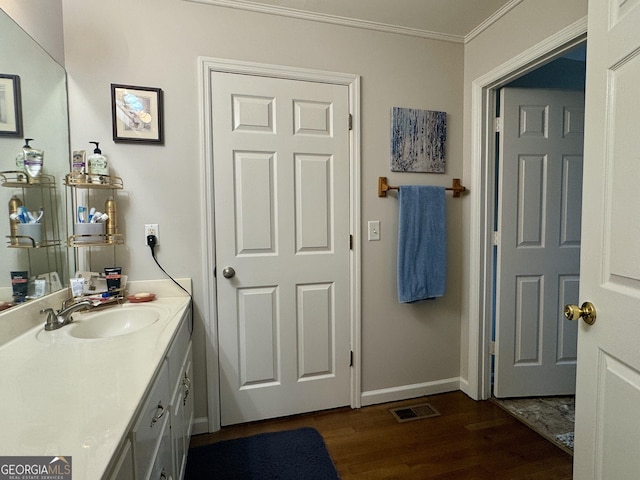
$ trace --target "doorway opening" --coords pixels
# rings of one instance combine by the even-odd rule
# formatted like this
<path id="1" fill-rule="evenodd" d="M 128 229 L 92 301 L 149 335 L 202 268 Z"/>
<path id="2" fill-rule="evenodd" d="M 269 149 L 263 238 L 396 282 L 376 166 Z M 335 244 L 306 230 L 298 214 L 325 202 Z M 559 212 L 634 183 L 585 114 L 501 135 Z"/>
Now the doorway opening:
<path id="1" fill-rule="evenodd" d="M 499 83 L 489 90 L 489 110 L 496 113 L 495 141 L 493 145 L 493 224 L 494 228 L 491 333 L 490 391 L 494 402 L 570 454 L 573 450 L 573 429 L 575 406 L 575 371 L 577 344 L 577 327 L 563 320 L 562 305 L 576 301 L 578 294 L 584 106 L 586 67 L 586 40 L 557 55 L 543 65 L 503 84 Z M 528 131 L 530 126 L 540 131 Z"/>
<path id="2" fill-rule="evenodd" d="M 565 52 L 586 41 L 587 19 L 584 17 L 474 80 L 471 85 L 471 161 L 468 182 L 477 193 L 470 198 L 469 227 L 469 258 L 470 262 L 469 283 L 469 336 L 468 381 L 461 385 L 462 389 L 475 400 L 486 400 L 491 398 L 491 350 L 493 301 L 494 290 L 493 285 L 493 215 L 495 202 L 494 195 L 495 189 L 494 148 L 495 96 L 498 88 L 559 57 Z"/>

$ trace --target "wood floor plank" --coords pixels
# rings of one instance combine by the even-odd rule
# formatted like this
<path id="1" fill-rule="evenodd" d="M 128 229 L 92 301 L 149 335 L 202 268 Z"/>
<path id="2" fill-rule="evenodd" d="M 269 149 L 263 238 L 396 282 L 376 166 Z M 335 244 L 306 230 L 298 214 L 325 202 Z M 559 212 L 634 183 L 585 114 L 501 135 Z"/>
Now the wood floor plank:
<path id="1" fill-rule="evenodd" d="M 572 480 L 572 457 L 533 431 L 491 402 L 475 402 L 460 391 L 357 409 L 343 408 L 222 428 L 219 432 L 192 437 L 191 447 L 266 432 L 308 427 L 314 427 L 321 433 L 342 480 L 455 480 L 459 479 L 500 480 Z M 428 402 L 442 415 L 400 424 L 388 409 L 414 405 Z"/>

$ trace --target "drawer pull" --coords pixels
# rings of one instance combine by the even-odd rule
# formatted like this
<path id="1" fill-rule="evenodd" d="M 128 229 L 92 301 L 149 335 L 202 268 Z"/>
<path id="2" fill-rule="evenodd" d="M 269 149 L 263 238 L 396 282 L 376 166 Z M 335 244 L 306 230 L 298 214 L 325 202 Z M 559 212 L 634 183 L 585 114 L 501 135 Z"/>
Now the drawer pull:
<path id="1" fill-rule="evenodd" d="M 186 402 L 188 397 L 190 393 L 191 383 L 191 381 L 186 372 L 185 372 L 183 380 L 183 385 L 185 389 L 184 392 L 183 401 L 183 405 L 186 405 Z"/>
<path id="2" fill-rule="evenodd" d="M 156 415 L 152 418 L 150 426 L 153 427 L 154 424 L 163 416 L 165 412 L 165 408 L 162 405 L 160 401 L 157 406 Z"/>

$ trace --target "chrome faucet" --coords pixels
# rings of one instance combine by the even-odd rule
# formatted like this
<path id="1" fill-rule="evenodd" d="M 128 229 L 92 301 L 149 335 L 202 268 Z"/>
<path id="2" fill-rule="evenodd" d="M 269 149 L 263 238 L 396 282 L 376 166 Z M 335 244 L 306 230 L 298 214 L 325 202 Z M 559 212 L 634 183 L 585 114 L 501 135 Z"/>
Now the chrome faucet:
<path id="1" fill-rule="evenodd" d="M 51 308 L 41 309 L 40 314 L 46 314 L 47 316 L 46 322 L 44 328 L 47 331 L 55 330 L 67 325 L 73 321 L 71 314 L 77 311 L 89 309 L 93 308 L 92 301 L 86 300 L 71 305 L 56 312 Z"/>

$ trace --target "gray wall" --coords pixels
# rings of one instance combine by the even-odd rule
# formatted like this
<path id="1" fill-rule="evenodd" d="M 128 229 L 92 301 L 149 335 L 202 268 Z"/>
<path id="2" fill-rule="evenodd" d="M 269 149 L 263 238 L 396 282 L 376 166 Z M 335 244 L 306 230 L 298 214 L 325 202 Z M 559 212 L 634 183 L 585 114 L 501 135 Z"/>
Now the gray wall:
<path id="1" fill-rule="evenodd" d="M 60 64 L 64 65 L 63 25 L 62 18 L 62 0 L 0 0 L 0 8 L 6 12 L 15 21 Z"/>
<path id="2" fill-rule="evenodd" d="M 397 199 L 377 197 L 377 176 L 387 175 L 393 183 L 451 184 L 451 178 L 462 175 L 462 135 L 463 45 L 268 15 L 175 0 L 152 0 L 95 2 L 64 0 L 65 56 L 69 79 L 72 149 L 86 148 L 88 140 L 99 140 L 114 173 L 123 177 L 127 197 L 123 222 L 128 241 L 122 262 L 132 281 L 162 277 L 143 242 L 143 224 L 159 223 L 160 241 L 157 254 L 165 269 L 176 277 L 192 276 L 195 292 L 196 417 L 206 416 L 204 307 L 204 278 L 212 268 L 202 264 L 203 231 L 191 219 L 202 217 L 202 165 L 197 68 L 198 55 L 357 74 L 362 75 L 362 234 L 368 220 L 380 220 L 382 240 L 362 243 L 362 389 L 374 396 L 389 389 L 403 395 L 404 389 L 453 378 L 457 383 L 460 350 L 461 216 L 464 201 L 449 198 L 449 271 L 446 297 L 419 305 L 398 305 L 396 293 L 396 253 Z M 390 115 L 393 106 L 438 110 L 448 112 L 447 171 L 446 175 L 390 174 Z M 110 82 L 163 88 L 165 96 L 165 147 L 115 144 L 111 141 Z"/>
<path id="3" fill-rule="evenodd" d="M 466 45 L 318 23 L 173 0 L 153 0 L 97 2 L 62 0 L 64 23 L 64 59 L 69 74 L 71 147 L 87 149 L 89 140 L 99 140 L 115 174 L 124 177 L 126 199 L 122 214 L 127 243 L 120 255 L 131 280 L 162 278 L 142 241 L 144 223 L 160 223 L 161 242 L 157 252 L 162 265 L 176 277 L 189 276 L 194 280 L 196 327 L 194 342 L 196 365 L 196 416 L 202 420 L 207 414 L 205 359 L 204 279 L 212 267 L 202 265 L 203 232 L 189 220 L 202 214 L 201 172 L 202 166 L 197 69 L 198 55 L 359 74 L 362 78 L 362 233 L 366 239 L 366 221 L 381 220 L 382 241 L 362 244 L 362 320 L 363 390 L 371 399 L 384 398 L 382 392 L 405 392 L 460 376 L 463 383 L 468 376 L 469 326 L 474 314 L 468 311 L 469 287 L 469 252 L 476 247 L 468 242 L 468 199 L 448 199 L 449 271 L 446 297 L 419 305 L 399 305 L 396 300 L 395 281 L 397 202 L 395 198 L 378 199 L 376 192 L 377 176 L 387 175 L 394 184 L 415 183 L 448 185 L 453 177 L 463 177 L 473 159 L 469 143 L 471 82 L 585 15 L 587 0 L 526 0 Z M 395 106 L 447 111 L 447 174 L 439 175 L 390 173 L 389 166 L 390 111 Z M 156 87 L 165 90 L 165 147 L 116 144 L 111 141 L 110 82 Z M 17 1 L 0 0 L 0 8 Z"/>

